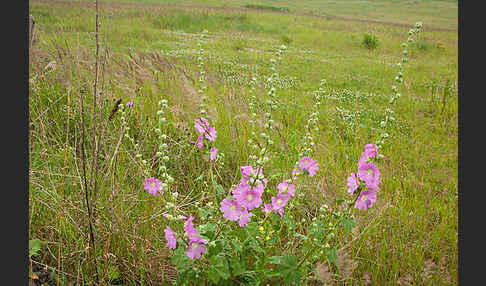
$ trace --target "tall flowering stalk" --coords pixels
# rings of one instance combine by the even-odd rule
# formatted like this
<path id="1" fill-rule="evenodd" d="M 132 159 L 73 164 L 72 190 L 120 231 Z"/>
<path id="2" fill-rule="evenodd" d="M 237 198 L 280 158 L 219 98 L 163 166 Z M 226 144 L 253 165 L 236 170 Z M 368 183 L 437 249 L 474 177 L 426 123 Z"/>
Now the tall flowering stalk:
<path id="1" fill-rule="evenodd" d="M 314 143 L 314 138 L 312 134 L 314 132 L 316 133 L 320 131 L 318 119 L 319 121 L 320 106 L 322 103 L 322 99 L 325 95 L 325 90 L 326 80 L 322 79 L 320 83 L 319 89 L 312 93 L 314 101 L 312 112 L 310 114 L 304 129 L 306 133 L 304 137 L 302 149 L 299 154 L 300 157 L 305 156 L 303 155 L 311 156 L 313 155 L 315 142 Z"/>
<path id="2" fill-rule="evenodd" d="M 206 81 L 206 73 L 204 69 L 204 59 L 205 53 L 204 49 L 202 45 L 203 40 L 207 37 L 208 32 L 207 30 L 203 30 L 197 43 L 198 49 L 198 55 L 197 59 L 199 71 L 198 88 L 198 93 L 201 95 L 200 114 L 201 117 L 208 117 L 207 110 L 207 97 L 206 92 L 208 87 Z"/>
<path id="3" fill-rule="evenodd" d="M 158 125 L 155 131 L 158 136 L 159 145 L 156 153 L 156 157 L 159 161 L 159 166 L 157 170 L 157 174 L 163 181 L 162 188 L 167 189 L 169 184 L 173 183 L 174 179 L 168 172 L 166 164 L 168 163 L 170 159 L 168 155 L 168 137 L 166 133 L 167 129 L 165 127 L 167 120 L 166 115 L 166 111 L 168 107 L 168 101 L 165 99 L 163 99 L 158 102 L 159 110 L 157 111 L 158 119 Z"/>
<path id="4" fill-rule="evenodd" d="M 391 135 L 386 131 L 390 129 L 392 123 L 395 121 L 393 107 L 396 102 L 401 96 L 397 86 L 393 84 L 392 88 L 393 94 L 390 98 L 389 102 L 390 106 L 385 109 L 385 118 L 380 123 L 382 130 L 380 137 L 375 143 L 380 150 L 385 143 L 386 138 L 387 138 Z M 409 62 L 407 57 L 409 53 L 408 49 L 410 44 L 414 42 L 413 36 L 419 33 L 422 26 L 422 22 L 418 22 L 414 24 L 414 28 L 410 29 L 408 33 L 408 37 L 407 41 L 402 43 L 401 46 L 403 48 L 401 61 L 396 64 L 398 68 L 398 72 L 394 79 L 397 84 L 403 84 L 403 64 Z"/>
<path id="5" fill-rule="evenodd" d="M 250 92 L 248 106 L 249 124 L 250 134 L 248 137 L 248 143 L 247 145 L 249 149 L 249 155 L 248 157 L 250 165 L 255 165 L 257 158 L 258 147 L 257 140 L 257 109 L 256 111 L 257 102 L 256 98 L 257 94 L 257 79 L 255 76 L 250 79 Z"/>
<path id="6" fill-rule="evenodd" d="M 131 129 L 126 120 L 127 115 L 126 108 L 131 112 L 133 108 L 133 102 L 130 102 L 125 105 L 119 105 L 118 111 L 120 114 L 120 118 L 123 136 L 127 140 L 129 141 L 132 146 L 135 153 L 135 157 L 139 165 L 142 169 L 144 176 L 149 177 L 150 173 L 148 163 L 146 159 L 144 159 L 139 144 L 135 142 L 134 138 L 130 134 Z"/>
<path id="7" fill-rule="evenodd" d="M 197 148 L 202 149 L 207 142 L 209 142 L 209 159 L 212 163 L 218 161 L 218 156 L 223 158 L 224 154 L 220 153 L 218 155 L 218 149 L 214 146 L 214 142 L 217 136 L 217 132 L 214 126 L 211 127 L 209 115 L 207 111 L 208 104 L 207 91 L 208 87 L 207 82 L 206 72 L 204 68 L 204 62 L 205 52 L 202 43 L 207 36 L 208 32 L 207 30 L 203 30 L 198 41 L 198 55 L 197 59 L 199 71 L 198 86 L 198 92 L 201 96 L 201 102 L 199 112 L 201 116 L 195 119 L 194 126 L 198 135 L 197 140 L 191 143 L 196 145 Z M 223 160 L 219 160 L 219 164 L 223 164 Z"/>

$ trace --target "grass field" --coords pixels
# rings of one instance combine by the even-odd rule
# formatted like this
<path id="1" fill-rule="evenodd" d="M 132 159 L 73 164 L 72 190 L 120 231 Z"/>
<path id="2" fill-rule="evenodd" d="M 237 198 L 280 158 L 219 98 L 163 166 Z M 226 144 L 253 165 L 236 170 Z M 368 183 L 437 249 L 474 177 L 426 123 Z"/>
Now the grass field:
<path id="1" fill-rule="evenodd" d="M 379 124 L 386 118 L 393 85 L 397 85 L 401 96 L 393 107 L 395 119 L 386 131 L 390 134 L 380 152 L 387 157 L 379 163 L 382 180 L 374 206 L 366 211 L 353 209 L 356 226 L 350 233 L 342 232 L 332 242 L 336 249 L 343 249 L 350 274 L 325 279 L 323 274 L 307 274 L 301 285 L 411 285 L 457 285 L 458 192 L 458 100 L 457 96 L 458 62 L 457 1 L 394 0 L 292 1 L 190 0 L 100 1 L 99 73 L 96 81 L 96 13 L 94 1 L 29 0 L 29 12 L 36 19 L 35 36 L 29 62 L 29 238 L 43 241 L 41 250 L 31 260 L 49 266 L 61 285 L 94 285 L 97 271 L 100 285 L 172 285 L 178 275 L 172 259 L 173 251 L 165 246 L 163 214 L 171 210 L 180 215 L 194 215 L 198 225 L 204 222 L 202 213 L 215 204 L 220 214 L 218 185 L 227 193 L 240 179 L 240 166 L 246 166 L 252 153 L 249 102 L 252 93 L 252 77 L 258 83 L 255 112 L 263 118 L 272 58 L 283 43 L 287 48 L 277 66 L 279 77 L 275 84 L 278 104 L 272 115 L 277 130 L 269 136 L 275 143 L 270 150 L 264 173 L 275 186 L 301 156 L 306 123 L 313 106 L 313 93 L 325 78 L 325 96 L 319 106 L 318 130 L 313 132 L 313 158 L 319 162 L 319 173 L 300 185 L 295 208 L 285 214 L 298 223 L 297 231 L 307 233 L 303 221 L 311 221 L 317 209 L 324 205 L 337 210 L 339 200 L 348 198 L 346 179 L 355 169 L 364 145 L 375 142 L 383 131 Z M 168 101 L 166 133 L 168 154 L 167 168 L 174 180 L 165 196 L 177 192 L 174 210 L 167 206 L 167 198 L 150 196 L 142 187 L 146 176 L 135 154 L 139 151 L 152 168 L 161 164 L 156 154 L 160 139 L 156 132 L 158 103 L 162 98 Z M 208 157 L 188 142 L 195 139 L 194 121 L 202 103 L 199 83 L 201 59 L 207 80 L 207 112 L 217 131 L 215 146 L 222 153 L 216 175 L 208 171 Z M 397 64 L 402 58 L 402 44 L 416 21 L 423 21 L 423 29 L 409 46 L 408 61 L 403 64 L 403 84 L 396 84 Z M 134 104 L 125 114 L 130 134 L 138 144 L 135 148 L 124 136 L 119 112 L 109 119 L 117 99 Z M 89 213 L 86 203 L 86 190 L 90 190 L 97 269 L 91 251 Z M 364 34 L 376 35 L 377 47 L 370 50 L 362 45 Z M 99 101 L 92 100 L 96 82 Z M 269 285 L 282 285 L 276 280 L 268 280 Z M 203 254 L 198 267 L 207 263 Z M 285 233 L 280 235 L 283 242 L 289 240 Z M 200 38 L 204 28 L 208 36 Z M 205 51 L 198 59 L 201 46 Z M 265 129 L 257 124 L 258 133 Z"/>

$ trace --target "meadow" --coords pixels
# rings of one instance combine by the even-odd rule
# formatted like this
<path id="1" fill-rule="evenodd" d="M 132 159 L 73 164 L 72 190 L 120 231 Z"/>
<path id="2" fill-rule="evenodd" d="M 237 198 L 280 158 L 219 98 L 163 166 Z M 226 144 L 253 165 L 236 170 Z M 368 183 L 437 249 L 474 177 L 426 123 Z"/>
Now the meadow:
<path id="1" fill-rule="evenodd" d="M 458 62 L 457 1 L 396 0 L 392 1 L 310 1 L 173 0 L 99 1 L 99 34 L 96 38 L 97 11 L 94 1 L 29 0 L 29 13 L 36 19 L 35 36 L 29 55 L 29 239 L 32 243 L 30 265 L 41 265 L 53 273 L 59 285 L 294 285 L 456 285 L 458 260 Z M 267 203 L 281 181 L 289 177 L 297 162 L 307 155 L 320 164 L 317 173 L 297 179 L 295 196 L 289 201 L 282 216 L 255 210 L 246 228 L 223 218 L 220 204 L 240 182 L 242 166 L 262 165 L 269 185 L 263 197 Z M 348 192 L 348 176 L 357 170 L 364 146 L 380 142 L 378 152 L 384 156 L 375 162 L 382 175 L 374 204 L 366 210 L 343 207 L 354 200 Z M 167 248 L 166 226 L 176 227 L 192 214 L 197 231 L 209 242 L 201 258 L 190 260 L 180 247 L 185 239 L 177 240 L 179 249 Z M 216 139 L 197 149 L 195 121 L 203 113 L 217 132 Z M 155 197 L 143 185 L 151 176 L 165 177 L 165 193 Z M 416 22 L 424 23 L 420 31 L 407 43 Z M 218 149 L 218 159 L 211 158 L 208 145 Z M 236 236 L 234 244 L 220 238 Z M 37 278 L 29 271 L 29 279 L 33 284 Z M 237 257 L 229 254 L 241 247 Z"/>

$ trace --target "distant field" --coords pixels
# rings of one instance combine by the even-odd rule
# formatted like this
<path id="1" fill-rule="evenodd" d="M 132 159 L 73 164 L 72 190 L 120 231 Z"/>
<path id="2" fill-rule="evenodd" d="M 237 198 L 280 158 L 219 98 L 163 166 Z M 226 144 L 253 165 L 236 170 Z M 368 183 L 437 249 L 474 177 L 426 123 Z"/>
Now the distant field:
<path id="1" fill-rule="evenodd" d="M 278 107 L 272 114 L 279 131 L 270 135 L 275 144 L 265 170 L 271 185 L 277 183 L 299 157 L 307 119 L 313 106 L 311 92 L 317 90 L 325 78 L 326 96 L 319 107 L 318 130 L 314 132 L 314 158 L 319 161 L 319 173 L 301 187 L 301 205 L 287 214 L 298 222 L 312 219 L 314 210 L 325 204 L 337 209 L 337 201 L 347 198 L 346 179 L 355 169 L 364 145 L 375 142 L 382 132 L 380 124 L 385 118 L 402 54 L 402 44 L 416 21 L 423 21 L 423 28 L 409 48 L 408 62 L 403 64 L 404 83 L 397 86 L 401 95 L 393 107 L 394 112 L 387 142 L 381 151 L 388 158 L 379 164 L 382 181 L 375 206 L 366 211 L 355 210 L 356 228 L 331 242 L 338 248 L 345 247 L 356 266 L 346 279 L 332 279 L 330 285 L 457 285 L 457 188 L 458 34 L 457 1 L 351 1 L 289 1 L 193 0 L 100 1 L 100 24 L 101 70 L 98 89 L 103 97 L 103 108 L 94 124 L 92 115 L 96 41 L 94 1 L 29 0 L 29 12 L 36 19 L 36 33 L 29 63 L 29 179 L 29 238 L 45 241 L 41 254 L 32 260 L 48 265 L 64 285 L 93 285 L 94 270 L 91 256 L 82 167 L 81 143 L 85 137 L 87 171 L 96 160 L 91 150 L 91 126 L 99 124 L 98 174 L 93 177 L 98 184 L 95 202 L 97 255 L 102 285 L 172 285 L 177 273 L 164 237 L 166 202 L 152 197 L 143 189 L 144 175 L 133 153 L 136 148 L 124 142 L 119 115 L 109 120 L 115 100 L 133 101 L 133 111 L 127 115 L 128 125 L 145 158 L 155 166 L 160 163 L 155 154 L 160 142 L 154 130 L 157 123 L 157 104 L 161 98 L 168 100 L 167 128 L 169 155 L 167 168 L 175 179 L 171 191 L 180 194 L 175 200 L 179 214 L 194 214 L 197 224 L 202 224 L 201 211 L 216 195 L 216 184 L 227 192 L 239 179 L 241 166 L 247 165 L 251 149 L 247 140 L 251 138 L 249 103 L 253 77 L 258 83 L 257 115 L 263 117 L 271 69 L 270 60 L 282 43 L 287 47 L 277 67 L 280 77 L 277 83 Z M 207 160 L 188 143 L 195 133 L 194 122 L 200 107 L 198 42 L 204 49 L 204 68 L 207 78 L 208 111 L 218 133 L 215 144 L 224 157 L 224 164 L 215 175 L 206 173 Z M 363 43 L 365 34 L 377 36 L 376 48 L 367 48 Z M 308 272 L 306 285 L 325 285 Z M 89 132 L 83 138 L 81 120 Z M 208 36 L 200 41 L 204 28 Z"/>

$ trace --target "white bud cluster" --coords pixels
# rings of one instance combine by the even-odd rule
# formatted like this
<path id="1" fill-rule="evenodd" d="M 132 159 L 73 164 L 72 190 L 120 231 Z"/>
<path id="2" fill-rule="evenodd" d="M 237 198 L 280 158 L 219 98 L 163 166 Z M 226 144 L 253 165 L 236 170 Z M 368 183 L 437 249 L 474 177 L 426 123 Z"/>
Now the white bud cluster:
<path id="1" fill-rule="evenodd" d="M 158 125 L 156 129 L 156 133 L 158 134 L 159 144 L 156 154 L 157 159 L 159 159 L 159 166 L 157 172 L 160 177 L 164 183 L 161 185 L 166 189 L 169 184 L 173 183 L 174 181 L 173 177 L 169 176 L 166 164 L 170 159 L 168 155 L 168 147 L 167 140 L 168 136 L 164 131 L 166 130 L 165 126 L 166 120 L 166 111 L 168 108 L 168 101 L 165 99 L 163 99 L 158 102 L 159 109 L 156 114 L 159 116 Z M 174 200 L 178 197 L 171 196 Z"/>
<path id="2" fill-rule="evenodd" d="M 397 63 L 398 71 L 396 76 L 394 79 L 397 84 L 402 84 L 404 75 L 403 72 L 403 63 L 407 63 L 408 59 L 407 57 L 409 53 L 408 49 L 409 45 L 414 42 L 413 36 L 419 33 L 422 26 L 422 22 L 416 22 L 413 29 L 409 29 L 407 42 L 402 42 L 401 47 L 403 48 L 402 53 L 403 56 L 400 62 Z M 384 130 L 380 136 L 380 139 L 376 142 L 377 148 L 382 148 L 384 144 L 385 140 L 389 135 L 386 131 L 390 126 L 390 122 L 394 121 L 393 112 L 389 107 L 385 112 L 385 120 L 380 121 L 380 127 Z M 389 103 L 392 107 L 401 96 L 397 86 L 393 85 L 392 88 L 393 94 L 389 101 Z"/>
<path id="3" fill-rule="evenodd" d="M 249 106 L 248 111 L 250 115 L 250 121 L 251 135 L 249 138 L 248 143 L 250 150 L 249 160 L 251 165 L 255 164 L 260 167 L 270 160 L 267 155 L 269 151 L 270 146 L 274 145 L 274 141 L 272 141 L 270 135 L 273 131 L 275 122 L 272 116 L 272 112 L 278 108 L 277 94 L 275 84 L 278 77 L 277 68 L 277 64 L 280 62 L 283 51 L 286 50 L 286 46 L 282 45 L 277 50 L 276 57 L 270 59 L 270 70 L 271 74 L 268 80 L 270 87 L 267 93 L 267 98 L 265 102 L 267 107 L 267 110 L 264 115 L 264 132 L 260 132 L 260 136 L 264 142 L 263 147 L 256 143 L 257 140 L 255 131 L 257 130 L 256 123 L 256 116 L 257 112 L 255 108 L 256 106 L 256 78 L 253 76 L 251 83 L 252 93 L 249 100 Z"/>
<path id="4" fill-rule="evenodd" d="M 309 116 L 307 123 L 304 127 L 307 132 L 304 139 L 303 147 L 301 153 L 303 155 L 312 156 L 314 149 L 315 142 L 314 141 L 314 137 L 312 136 L 312 132 L 319 132 L 319 114 L 321 102 L 322 98 L 326 96 L 325 85 L 326 87 L 327 81 L 323 78 L 320 83 L 319 89 L 313 92 L 314 98 L 313 112 Z"/>
<path id="5" fill-rule="evenodd" d="M 126 120 L 125 104 L 120 104 L 119 107 L 118 112 L 121 114 L 120 119 L 122 127 L 123 136 L 128 139 L 133 146 L 135 151 L 135 158 L 138 159 L 139 163 L 143 168 L 145 174 L 147 175 L 149 174 L 148 169 L 147 160 L 143 159 L 143 156 L 139 147 L 139 144 L 135 142 L 134 138 L 129 134 L 130 128 Z"/>
<path id="6" fill-rule="evenodd" d="M 208 32 L 207 30 L 203 30 L 200 36 L 200 38 L 197 44 L 198 46 L 198 57 L 197 57 L 199 72 L 199 77 L 198 81 L 199 87 L 197 92 L 201 94 L 200 115 L 203 117 L 207 118 L 208 114 L 207 113 L 207 104 L 208 102 L 206 93 L 208 86 L 207 88 L 206 81 L 206 73 L 204 69 L 204 50 L 202 47 L 202 42 L 206 37 Z"/>
<path id="7" fill-rule="evenodd" d="M 255 134 L 257 118 L 256 107 L 257 104 L 256 99 L 256 93 L 257 79 L 256 77 L 252 77 L 250 84 L 251 93 L 249 99 L 248 108 L 249 120 L 249 124 L 251 132 L 248 141 L 248 145 L 250 149 L 249 152 L 251 154 L 249 157 L 251 165 L 254 165 L 257 156 L 252 154 L 257 153 L 258 145 L 254 144 L 256 139 L 256 132 Z"/>

